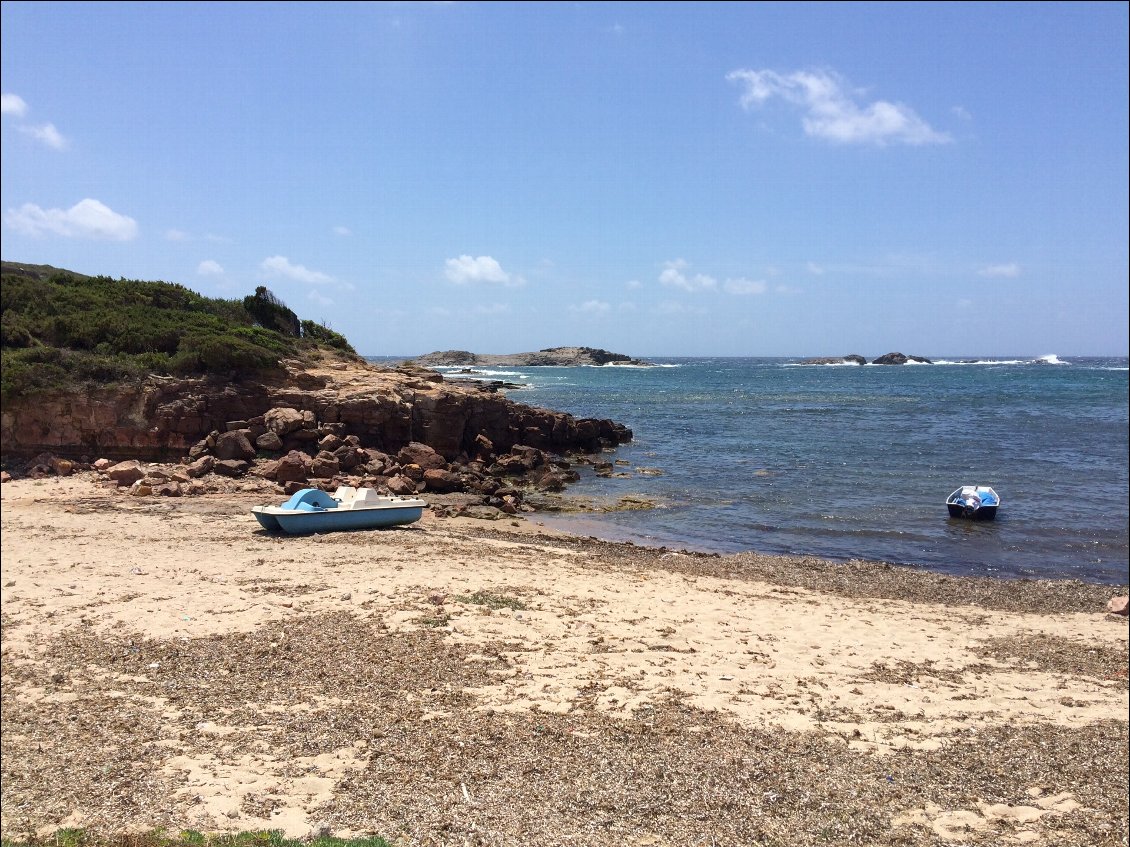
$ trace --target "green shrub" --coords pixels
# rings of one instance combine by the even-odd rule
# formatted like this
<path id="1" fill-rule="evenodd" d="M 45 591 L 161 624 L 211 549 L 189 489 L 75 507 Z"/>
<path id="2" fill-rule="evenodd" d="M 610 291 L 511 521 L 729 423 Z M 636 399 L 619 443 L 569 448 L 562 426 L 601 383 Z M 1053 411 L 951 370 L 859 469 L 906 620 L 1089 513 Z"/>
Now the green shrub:
<path id="1" fill-rule="evenodd" d="M 310 320 L 303 320 L 301 324 L 302 336 L 354 355 L 357 353 L 345 337 L 323 325 Z"/>
<path id="2" fill-rule="evenodd" d="M 0 338 L 3 350 L 3 397 L 7 399 L 76 382 L 119 382 L 152 373 L 165 374 L 252 373 L 275 367 L 280 359 L 298 357 L 312 348 L 329 347 L 357 355 L 343 336 L 311 321 L 302 321 L 262 285 L 241 301 L 205 297 L 177 284 L 79 276 L 63 272 L 38 275 L 6 265 L 0 290 Z"/>

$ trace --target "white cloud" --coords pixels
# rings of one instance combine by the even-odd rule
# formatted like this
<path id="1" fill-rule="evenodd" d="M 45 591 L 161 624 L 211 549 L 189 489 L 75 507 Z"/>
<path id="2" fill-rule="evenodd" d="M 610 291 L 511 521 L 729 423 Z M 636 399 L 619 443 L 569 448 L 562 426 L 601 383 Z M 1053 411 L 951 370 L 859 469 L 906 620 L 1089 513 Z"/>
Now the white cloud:
<path id="1" fill-rule="evenodd" d="M 223 267 L 215 261 L 210 259 L 202 261 L 198 266 L 197 273 L 200 275 L 222 275 L 224 271 Z"/>
<path id="2" fill-rule="evenodd" d="M 883 146 L 892 143 L 915 145 L 946 143 L 952 139 L 947 135 L 934 130 L 907 105 L 880 100 L 868 103 L 857 102 L 858 93 L 847 89 L 843 80 L 833 73 L 820 71 L 780 74 L 774 71 L 739 69 L 727 74 L 727 80 L 741 84 L 744 88 L 740 101 L 742 107 L 748 110 L 762 105 L 770 99 L 779 98 L 803 111 L 802 122 L 806 135 L 844 144 L 872 144 Z"/>
<path id="3" fill-rule="evenodd" d="M 475 258 L 465 254 L 453 259 L 446 259 L 445 264 L 445 275 L 448 280 L 456 284 L 490 283 L 513 287 L 525 285 L 525 280 L 520 276 L 513 275 L 503 270 L 499 262 L 490 256 L 480 256 Z"/>
<path id="4" fill-rule="evenodd" d="M 4 115 L 13 115 L 17 117 L 22 117 L 27 113 L 28 109 L 27 103 L 23 99 L 17 95 L 9 93 L 0 94 L 0 112 Z"/>
<path id="5" fill-rule="evenodd" d="M 336 304 L 334 300 L 321 294 L 318 290 L 312 290 L 307 295 L 308 299 L 322 306 L 328 306 Z"/>
<path id="6" fill-rule="evenodd" d="M 34 204 L 25 204 L 18 209 L 8 209 L 4 216 L 4 223 L 9 227 L 27 235 L 39 237 L 49 233 L 65 237 L 125 241 L 135 238 L 138 232 L 138 225 L 134 219 L 117 213 L 99 201 L 87 198 L 66 210 L 58 209 L 45 210 Z"/>
<path id="7" fill-rule="evenodd" d="M 41 126 L 37 126 L 27 125 L 19 127 L 20 131 L 42 142 L 53 149 L 58 150 L 64 150 L 68 145 L 67 140 L 61 135 L 53 124 L 48 123 Z"/>
<path id="8" fill-rule="evenodd" d="M 611 309 L 611 305 L 606 302 L 594 299 L 586 301 L 578 305 L 572 305 L 568 308 L 575 313 L 599 316 L 607 314 Z"/>
<path id="9" fill-rule="evenodd" d="M 56 150 L 63 150 L 68 146 L 68 142 L 52 123 L 47 123 L 40 125 L 22 125 L 18 127 L 20 131 Z M 0 94 L 0 113 L 20 118 L 25 117 L 30 109 L 28 105 L 20 96 L 10 93 Z"/>
<path id="10" fill-rule="evenodd" d="M 287 257 L 279 256 L 274 256 L 263 260 L 260 267 L 265 273 L 280 275 L 301 282 L 312 284 L 332 282 L 333 278 L 326 274 L 308 269 L 302 265 L 292 264 Z"/>
<path id="11" fill-rule="evenodd" d="M 727 293 L 741 295 L 762 294 L 767 291 L 767 286 L 764 281 L 741 278 L 727 279 L 723 285 L 723 288 Z"/>
<path id="12" fill-rule="evenodd" d="M 688 263 L 681 259 L 664 262 L 664 269 L 659 276 L 659 283 L 665 286 L 677 288 L 691 292 L 706 290 L 713 290 L 717 288 L 717 281 L 712 277 L 701 274 L 697 274 L 691 277 L 684 273 L 689 267 Z"/>
<path id="13" fill-rule="evenodd" d="M 189 233 L 176 229 L 170 229 L 165 232 L 164 237 L 167 240 L 177 242 L 184 242 L 190 240 L 191 237 Z"/>
<path id="14" fill-rule="evenodd" d="M 980 276 L 994 278 L 1014 278 L 1019 276 L 1021 270 L 1018 264 L 1014 262 L 1010 263 L 984 266 L 977 271 Z"/>
<path id="15" fill-rule="evenodd" d="M 334 233 L 340 236 L 350 236 L 354 233 L 347 227 L 343 226 L 336 226 L 332 229 Z"/>
<path id="16" fill-rule="evenodd" d="M 814 262 L 809 261 L 806 266 L 808 272 L 814 275 L 822 275 L 826 272 L 824 267 Z"/>
<path id="17" fill-rule="evenodd" d="M 636 279 L 632 279 L 625 283 L 625 287 L 630 290 L 638 289 L 642 287 L 643 283 Z"/>

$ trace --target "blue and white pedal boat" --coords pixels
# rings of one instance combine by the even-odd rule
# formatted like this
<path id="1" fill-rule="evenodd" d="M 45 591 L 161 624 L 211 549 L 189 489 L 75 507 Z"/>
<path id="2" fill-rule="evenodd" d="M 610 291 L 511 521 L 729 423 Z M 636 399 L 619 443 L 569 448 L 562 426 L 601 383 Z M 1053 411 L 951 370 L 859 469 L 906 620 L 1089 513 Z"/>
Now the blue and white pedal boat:
<path id="1" fill-rule="evenodd" d="M 989 486 L 965 485 L 953 492 L 945 501 L 950 518 L 963 518 L 982 521 L 995 519 L 997 511 L 1001 503 L 999 495 Z"/>
<path id="2" fill-rule="evenodd" d="M 377 528 L 408 524 L 419 521 L 427 504 L 424 500 L 380 495 L 373 489 L 342 486 L 332 496 L 322 490 L 309 488 L 300 490 L 279 506 L 254 506 L 251 511 L 259 523 L 267 530 L 296 534 Z"/>

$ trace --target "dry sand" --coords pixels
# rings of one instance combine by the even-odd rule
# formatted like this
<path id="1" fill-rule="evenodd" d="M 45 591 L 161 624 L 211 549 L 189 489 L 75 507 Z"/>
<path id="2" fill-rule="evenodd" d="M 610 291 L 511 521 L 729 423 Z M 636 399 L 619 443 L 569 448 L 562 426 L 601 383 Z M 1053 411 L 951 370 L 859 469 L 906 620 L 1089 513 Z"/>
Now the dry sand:
<path id="1" fill-rule="evenodd" d="M 959 579 L 880 565 L 743 555 L 725 557 L 654 550 L 563 536 L 522 518 L 495 523 L 431 516 L 408 528 L 292 538 L 261 532 L 247 508 L 279 497 L 240 483 L 225 494 L 183 499 L 139 498 L 100 487 L 90 474 L 66 479 L 20 480 L 2 486 L 3 768 L 2 827 L 5 838 L 76 826 L 99 832 L 276 829 L 290 834 L 380 835 L 397 844 L 644 845 L 966 844 L 1123 845 L 1127 843 L 1127 623 L 1104 612 L 1107 598 L 1124 590 L 1080 584 Z"/>

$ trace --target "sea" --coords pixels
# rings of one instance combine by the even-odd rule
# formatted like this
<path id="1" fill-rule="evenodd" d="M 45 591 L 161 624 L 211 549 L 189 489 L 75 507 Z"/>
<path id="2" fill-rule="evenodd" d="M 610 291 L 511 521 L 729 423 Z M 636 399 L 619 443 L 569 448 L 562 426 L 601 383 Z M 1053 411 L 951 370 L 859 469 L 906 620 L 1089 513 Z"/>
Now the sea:
<path id="1" fill-rule="evenodd" d="M 500 380 L 522 386 L 507 393 L 511 400 L 587 417 L 612 419 L 633 429 L 634 440 L 604 457 L 616 463 L 613 477 L 599 477 L 587 466 L 569 492 L 613 511 L 572 515 L 539 513 L 537 520 L 576 533 L 676 550 L 728 553 L 742 551 L 905 564 L 955 575 L 1065 579 L 1111 584 L 1128 583 L 1128 431 L 1128 359 L 1122 358 L 942 357 L 927 365 L 808 365 L 785 358 L 656 358 L 651 366 L 551 367 L 477 369 L 439 368 L 450 378 Z M 945 498 L 960 485 L 992 485 L 1003 501 L 994 522 L 948 518 Z M 648 509 L 614 510 L 624 497 L 654 504 Z"/>

